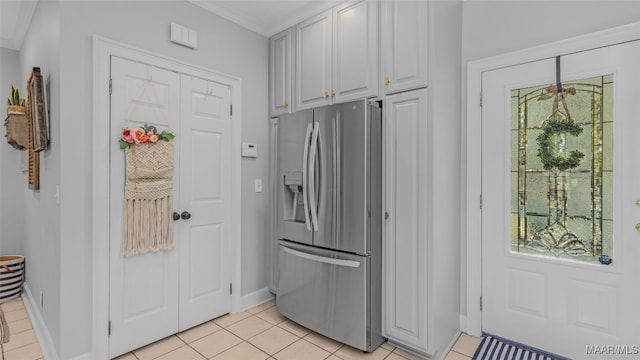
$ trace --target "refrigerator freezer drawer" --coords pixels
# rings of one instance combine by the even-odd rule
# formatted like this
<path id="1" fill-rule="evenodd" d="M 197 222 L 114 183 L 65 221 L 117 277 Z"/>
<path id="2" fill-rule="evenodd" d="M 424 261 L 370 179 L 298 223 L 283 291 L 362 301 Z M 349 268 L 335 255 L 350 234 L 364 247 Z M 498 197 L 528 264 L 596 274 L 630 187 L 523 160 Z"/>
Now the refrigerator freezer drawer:
<path id="1" fill-rule="evenodd" d="M 280 276 L 277 287 L 277 308 L 280 313 L 294 321 L 312 330 L 331 338 L 362 350 L 371 351 L 370 326 L 369 277 L 370 257 L 366 257 L 311 247 L 280 240 L 279 245 L 279 272 Z"/>

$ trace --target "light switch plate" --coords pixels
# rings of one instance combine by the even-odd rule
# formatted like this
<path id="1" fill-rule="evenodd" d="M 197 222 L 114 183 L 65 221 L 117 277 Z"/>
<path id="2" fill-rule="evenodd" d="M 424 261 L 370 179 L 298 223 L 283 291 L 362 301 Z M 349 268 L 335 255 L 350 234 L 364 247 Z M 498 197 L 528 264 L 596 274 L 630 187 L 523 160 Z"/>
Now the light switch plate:
<path id="1" fill-rule="evenodd" d="M 262 179 L 255 179 L 254 182 L 254 189 L 256 193 L 261 193 L 262 191 Z"/>

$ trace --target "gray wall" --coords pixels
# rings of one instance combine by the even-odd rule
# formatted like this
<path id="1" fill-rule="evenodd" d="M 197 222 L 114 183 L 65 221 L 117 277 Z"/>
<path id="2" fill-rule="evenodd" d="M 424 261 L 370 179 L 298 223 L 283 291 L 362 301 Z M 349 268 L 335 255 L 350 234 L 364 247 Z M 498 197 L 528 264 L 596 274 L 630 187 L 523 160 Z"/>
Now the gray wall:
<path id="1" fill-rule="evenodd" d="M 26 179 L 22 171 L 22 158 L 23 152 L 13 148 L 6 142 L 4 137 L 0 137 L 0 254 L 5 255 L 16 254 L 23 255 L 23 238 L 25 226 L 25 210 L 23 202 L 23 197 L 27 187 Z M 0 47 L 0 113 L 4 122 L 7 106 L 6 98 L 10 95 L 10 84 L 13 84 L 19 88 L 22 98 L 26 93 L 26 82 L 20 71 L 19 60 L 19 52 Z M 1 133 L 6 134 L 3 127 Z"/>
<path id="2" fill-rule="evenodd" d="M 466 81 L 467 73 L 466 68 L 467 62 L 565 39 L 638 21 L 640 20 L 640 2 L 632 1 L 582 1 L 574 0 L 552 1 L 504 1 L 468 0 L 463 2 L 462 39 L 462 107 L 463 111 L 461 176 L 463 180 L 461 190 L 462 197 L 461 208 L 462 244 L 461 253 L 462 259 L 461 308 L 462 314 L 466 314 L 466 209 L 468 205 L 466 199 L 466 100 L 467 86 Z"/>
<path id="3" fill-rule="evenodd" d="M 51 142 L 49 149 L 40 153 L 40 190 L 27 190 L 27 178 L 14 189 L 6 189 L 22 194 L 26 213 L 25 218 L 26 224 L 23 235 L 23 248 L 26 261 L 26 281 L 37 303 L 41 292 L 44 299 L 44 305 L 40 310 L 42 317 L 46 324 L 56 347 L 60 346 L 60 335 L 59 331 L 61 319 L 59 310 L 61 298 L 60 229 L 60 208 L 55 199 L 56 188 L 60 180 L 60 105 L 59 48 L 60 40 L 59 3 L 55 1 L 40 1 L 37 7 L 20 51 L 20 75 L 25 84 L 34 67 L 40 67 L 45 82 L 50 84 L 50 101 L 47 105 L 50 114 Z"/>
<path id="4" fill-rule="evenodd" d="M 254 178 L 267 180 L 268 154 L 268 39 L 183 1 L 129 1 L 125 2 L 48 0 L 39 2 L 20 54 L 2 48 L 2 84 L 26 80 L 33 66 L 41 67 L 45 78 L 51 87 L 51 146 L 41 157 L 41 191 L 26 190 L 26 175 L 20 173 L 18 152 L 10 151 L 6 143 L 0 147 L 2 206 L 2 226 L 0 242 L 7 250 L 21 252 L 21 245 L 27 258 L 28 284 L 37 302 L 40 292 L 44 293 L 44 307 L 40 310 L 60 359 L 66 359 L 90 352 L 92 327 L 91 174 L 93 90 L 93 49 L 92 36 L 96 34 L 185 62 L 242 78 L 242 140 L 258 144 L 258 159 L 242 159 L 242 295 L 253 292 L 266 287 L 265 252 L 268 189 L 259 195 L 253 192 Z M 169 22 L 176 22 L 199 31 L 199 47 L 196 51 L 169 43 Z M 16 210 L 18 220 L 9 224 L 9 198 L 12 203 L 24 203 L 24 210 Z M 58 184 L 60 188 L 60 204 L 56 204 L 55 195 Z M 19 69 L 14 78 L 11 69 Z"/>

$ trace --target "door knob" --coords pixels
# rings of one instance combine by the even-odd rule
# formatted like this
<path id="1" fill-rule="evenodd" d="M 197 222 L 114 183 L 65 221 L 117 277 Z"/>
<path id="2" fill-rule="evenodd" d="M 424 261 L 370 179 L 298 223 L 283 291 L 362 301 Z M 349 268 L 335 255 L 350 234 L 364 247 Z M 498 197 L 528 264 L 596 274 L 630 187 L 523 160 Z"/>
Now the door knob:
<path id="1" fill-rule="evenodd" d="M 181 217 L 183 220 L 187 220 L 191 218 L 191 214 L 189 212 L 185 211 L 181 213 Z"/>
<path id="2" fill-rule="evenodd" d="M 174 211 L 172 216 L 174 221 L 180 220 L 180 214 L 176 212 L 175 213 Z"/>

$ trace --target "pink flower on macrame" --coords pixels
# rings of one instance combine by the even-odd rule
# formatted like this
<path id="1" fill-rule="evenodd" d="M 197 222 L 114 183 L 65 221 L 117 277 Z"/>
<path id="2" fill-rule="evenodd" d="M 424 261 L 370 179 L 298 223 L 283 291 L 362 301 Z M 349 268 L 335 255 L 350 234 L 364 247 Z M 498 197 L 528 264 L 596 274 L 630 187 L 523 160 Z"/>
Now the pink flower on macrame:
<path id="1" fill-rule="evenodd" d="M 153 134 L 152 133 L 149 137 L 149 142 L 154 143 L 156 143 L 159 139 L 157 135 Z"/>
<path id="2" fill-rule="evenodd" d="M 134 143 L 134 139 L 129 129 L 123 129 L 122 140 L 130 144 Z"/>

